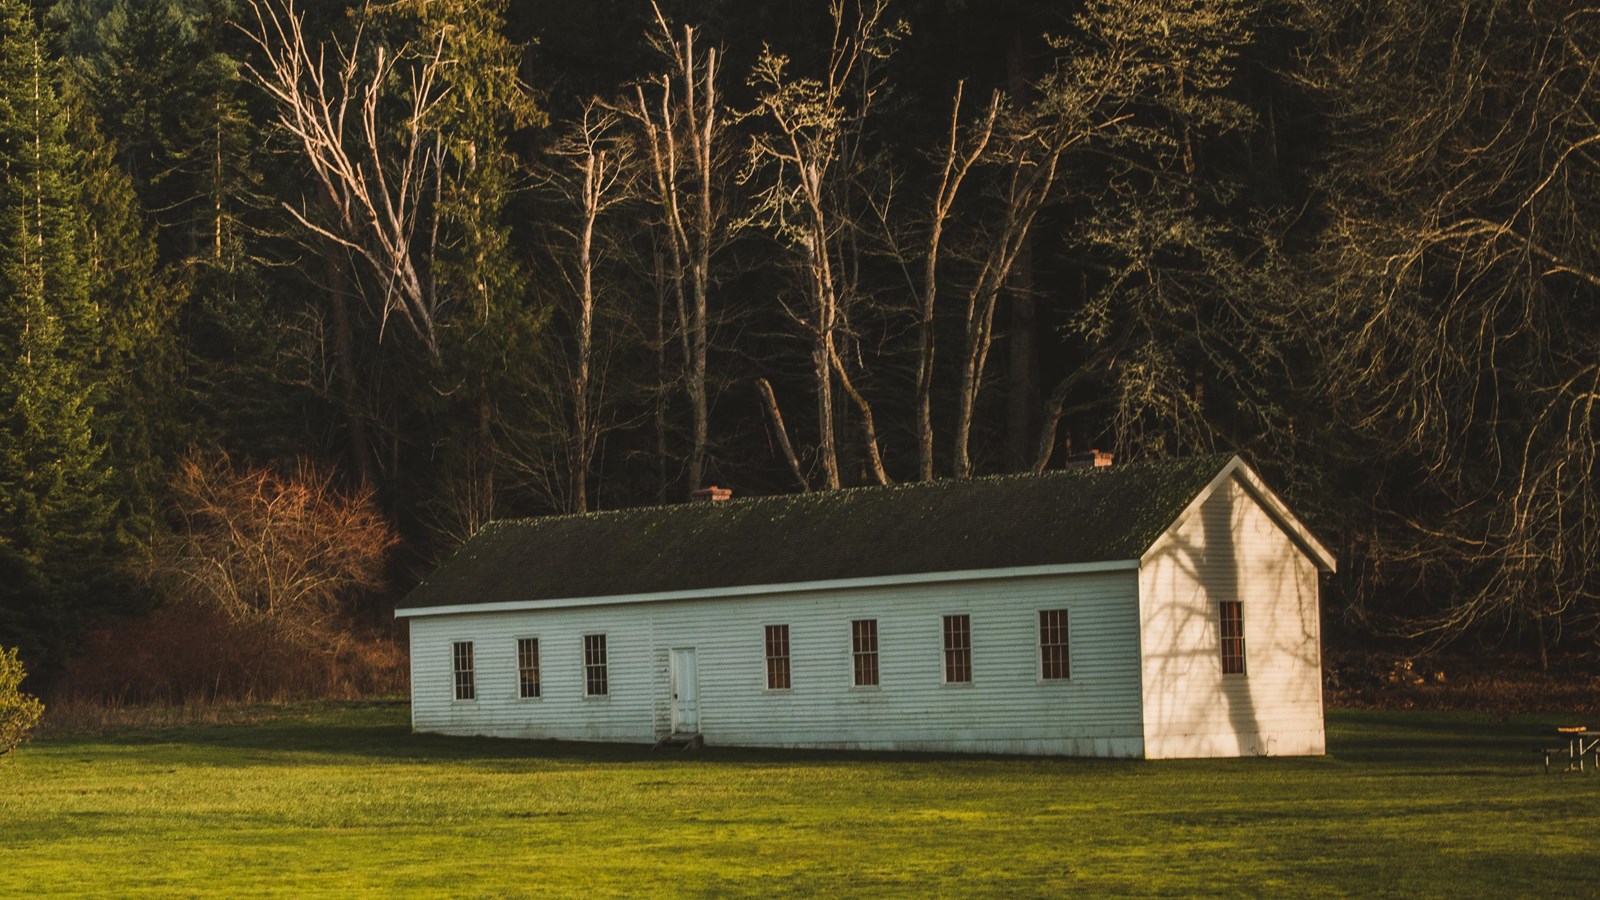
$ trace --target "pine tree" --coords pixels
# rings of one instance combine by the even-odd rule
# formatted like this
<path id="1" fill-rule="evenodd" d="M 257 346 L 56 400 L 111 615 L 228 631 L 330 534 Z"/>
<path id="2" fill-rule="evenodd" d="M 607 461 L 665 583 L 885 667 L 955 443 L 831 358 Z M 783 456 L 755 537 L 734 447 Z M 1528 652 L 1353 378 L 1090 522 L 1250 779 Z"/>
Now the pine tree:
<path id="1" fill-rule="evenodd" d="M 238 10 L 233 0 L 57 0 L 47 13 L 67 70 L 75 142 L 84 152 L 82 187 L 91 229 L 95 297 L 108 311 L 108 327 L 116 334 L 105 360 L 109 380 L 101 411 L 108 420 L 107 441 L 125 481 L 116 488 L 136 519 L 149 518 L 151 486 L 164 469 L 155 463 L 195 440 L 270 451 L 283 442 L 282 385 L 273 384 L 283 328 L 270 317 L 262 283 L 260 233 L 245 222 L 259 211 L 259 128 L 249 119 L 234 44 L 244 40 L 233 20 Z M 138 366 L 118 367 L 115 358 L 138 359 Z"/>
<path id="2" fill-rule="evenodd" d="M 83 226 L 82 259 L 88 280 L 89 298 L 101 315 L 100 339 L 90 369 L 95 386 L 95 428 L 105 442 L 112 471 L 107 490 L 118 500 L 117 525 L 124 537 L 143 542 L 157 529 L 157 497 L 167 477 L 167 466 L 192 429 L 181 421 L 180 351 L 177 331 L 179 315 L 189 295 L 159 260 L 153 230 L 146 225 L 131 179 L 114 163 L 112 146 L 100 136 L 86 104 L 76 101 L 67 108 L 77 165 L 72 175 Z"/>
<path id="3" fill-rule="evenodd" d="M 75 182 L 76 158 L 67 139 L 68 120 L 59 95 L 59 67 L 46 58 L 30 5 L 20 0 L 0 0 L 0 539 L 6 546 L 0 564 L 9 576 L 0 596 L 0 642 L 21 644 L 27 656 L 58 652 L 105 579 L 114 547 L 113 505 L 103 493 L 111 474 L 102 439 L 95 433 L 93 362 L 103 337 L 102 316 L 91 295 L 91 274 L 84 257 L 84 223 Z"/>
<path id="4" fill-rule="evenodd" d="M 250 161 L 254 148 L 253 129 L 243 113 L 237 64 L 225 50 L 225 39 L 236 34 L 230 0 L 57 0 L 47 20 L 62 33 L 59 41 L 70 69 L 97 115 L 118 167 L 129 176 L 143 206 L 159 226 L 163 254 L 170 263 L 189 258 L 211 262 L 222 256 L 241 194 L 250 192 Z"/>

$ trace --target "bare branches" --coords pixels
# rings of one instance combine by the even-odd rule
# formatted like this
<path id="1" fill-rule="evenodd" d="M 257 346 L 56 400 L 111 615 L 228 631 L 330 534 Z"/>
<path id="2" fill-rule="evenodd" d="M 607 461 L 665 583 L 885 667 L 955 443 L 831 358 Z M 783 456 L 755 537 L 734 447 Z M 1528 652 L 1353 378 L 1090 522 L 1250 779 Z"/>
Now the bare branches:
<path id="1" fill-rule="evenodd" d="M 432 245 L 417 246 L 428 204 L 437 199 L 440 140 L 428 125 L 431 113 L 447 92 L 439 84 L 444 46 L 387 48 L 379 45 L 366 53 L 360 26 L 348 47 L 338 43 L 308 42 L 295 0 L 250 0 L 253 24 L 243 30 L 265 60 L 261 65 L 246 63 L 245 72 L 276 102 L 277 124 L 295 139 L 321 190 L 324 210 L 286 203 L 282 206 L 310 233 L 362 261 L 380 286 L 379 308 L 383 324 L 397 314 L 434 357 L 439 353 L 437 298 L 423 280 L 418 260 L 431 258 Z M 398 123 L 387 120 L 387 86 L 397 78 L 407 85 Z"/>
<path id="2" fill-rule="evenodd" d="M 560 227 L 573 244 L 557 253 L 564 263 L 572 306 L 571 317 L 575 344 L 569 374 L 572 411 L 566 499 L 571 511 L 585 511 L 589 508 L 588 481 L 602 429 L 598 419 L 599 393 L 596 388 L 595 323 L 601 292 L 597 285 L 596 228 L 602 214 L 636 197 L 635 169 L 632 143 L 623 136 L 620 115 L 593 101 L 585 105 L 581 118 L 557 145 L 555 155 L 562 162 L 554 180 L 572 214 L 571 223 Z"/>
<path id="3" fill-rule="evenodd" d="M 716 48 L 696 49 L 697 30 L 685 25 L 679 38 L 657 5 L 653 5 L 659 31 L 651 40 L 669 70 L 636 87 L 635 102 L 625 109 L 642 133 L 653 187 L 652 197 L 666 235 L 670 261 L 667 281 L 671 284 L 686 371 L 685 385 L 692 416 L 689 474 L 690 488 L 700 488 L 705 476 L 709 438 L 708 354 L 711 322 L 711 259 L 733 232 L 717 213 L 724 205 L 722 191 L 728 166 L 725 120 L 718 91 L 719 55 Z"/>
<path id="4" fill-rule="evenodd" d="M 384 586 L 388 552 L 399 539 L 379 510 L 370 488 L 347 495 L 335 488 L 331 475 L 304 462 L 289 476 L 268 468 L 237 467 L 225 454 L 191 455 L 181 461 L 171 486 L 181 525 L 155 552 L 153 576 L 173 596 L 222 613 L 235 622 L 265 622 L 303 642 L 334 631 L 353 596 Z"/>
<path id="5" fill-rule="evenodd" d="M 939 287 L 940 252 L 945 229 L 962 186 L 971 170 L 985 154 L 993 137 L 1003 95 L 995 91 L 987 108 L 965 135 L 961 126 L 961 107 L 965 83 L 957 84 L 953 98 L 948 139 L 944 150 L 939 184 L 932 200 L 925 241 L 918 323 L 918 358 L 915 405 L 920 479 L 927 481 L 934 477 L 934 436 L 931 413 L 931 397 L 936 355 L 935 318 Z"/>
<path id="6" fill-rule="evenodd" d="M 868 113 L 881 83 L 856 74 L 888 54 L 906 29 L 903 23 L 886 23 L 887 0 L 854 3 L 847 11 L 844 0 L 831 0 L 830 11 L 835 34 L 822 77 L 796 77 L 789 73 L 789 59 L 764 49 L 749 79 L 757 94 L 757 108 L 747 115 L 759 118 L 767 127 L 754 133 L 741 182 L 758 185 L 750 219 L 792 249 L 805 280 L 808 305 L 796 318 L 810 338 L 812 376 L 817 404 L 818 450 L 826 489 L 841 486 L 835 425 L 834 374 L 844 372 L 838 346 L 846 329 L 852 299 L 837 269 L 844 253 L 841 242 L 853 224 L 845 192 L 853 173 L 841 171 L 851 135 Z M 868 453 L 879 483 L 887 483 L 871 415 L 866 415 Z M 865 412 L 866 398 L 852 386 L 846 391 Z"/>
<path id="7" fill-rule="evenodd" d="M 1452 3 L 1373 8 L 1359 32 L 1323 32 L 1302 82 L 1325 103 L 1338 136 L 1324 183 L 1329 219 L 1303 312 L 1326 355 L 1319 387 L 1338 420 L 1368 445 L 1412 462 L 1415 474 L 1406 504 L 1372 498 L 1383 526 L 1374 564 L 1408 574 L 1427 590 L 1452 597 L 1449 608 L 1405 623 L 1410 633 L 1446 639 L 1487 621 L 1534 628 L 1542 642 L 1546 619 L 1600 631 L 1600 592 L 1591 557 L 1600 540 L 1600 509 L 1595 509 L 1600 444 L 1593 308 L 1600 285 L 1600 255 L 1591 236 L 1600 179 L 1595 17 L 1546 8 Z"/>

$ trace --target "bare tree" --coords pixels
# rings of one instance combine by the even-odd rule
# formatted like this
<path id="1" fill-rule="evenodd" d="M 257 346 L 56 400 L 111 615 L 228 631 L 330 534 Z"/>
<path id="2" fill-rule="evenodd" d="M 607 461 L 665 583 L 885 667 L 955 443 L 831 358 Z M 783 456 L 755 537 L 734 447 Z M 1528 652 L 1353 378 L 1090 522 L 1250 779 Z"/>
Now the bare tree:
<path id="1" fill-rule="evenodd" d="M 861 414 L 869 466 L 879 484 L 892 482 L 883 463 L 873 409 L 855 383 L 842 344 L 848 340 L 850 295 L 837 268 L 842 253 L 840 243 L 854 224 L 844 195 L 851 173 L 843 171 L 849 137 L 865 118 L 881 85 L 869 72 L 872 62 L 885 58 L 905 31 L 903 23 L 886 22 L 887 0 L 855 1 L 848 10 L 845 0 L 829 0 L 834 37 L 821 77 L 796 77 L 789 72 L 790 59 L 765 48 L 749 78 L 757 93 L 757 106 L 751 114 L 767 124 L 753 136 L 743 181 L 760 183 L 752 218 L 797 252 L 805 283 L 806 306 L 788 312 L 807 332 L 811 345 L 811 371 L 817 405 L 818 453 L 824 488 L 840 488 L 834 387 L 836 381 Z"/>
<path id="2" fill-rule="evenodd" d="M 348 494 L 336 488 L 331 475 L 303 461 L 290 475 L 270 468 L 238 466 L 224 454 L 192 454 L 181 460 L 171 485 L 179 526 L 154 549 L 151 577 L 171 596 L 221 613 L 234 622 L 262 622 L 302 643 L 318 644 L 339 632 L 353 597 L 383 587 L 389 552 L 399 538 L 378 507 L 370 487 Z"/>
<path id="3" fill-rule="evenodd" d="M 685 366 L 685 389 L 691 412 L 691 446 L 688 463 L 690 488 L 700 488 L 705 478 L 709 440 L 708 354 L 711 326 L 712 258 L 731 236 L 723 196 L 724 174 L 730 166 L 726 124 L 719 95 L 719 55 L 716 48 L 697 49 L 697 29 L 686 25 L 678 36 L 658 7 L 652 4 L 659 30 L 651 39 L 668 70 L 637 86 L 633 103 L 625 108 L 644 136 L 644 155 L 649 168 L 651 198 L 658 211 L 667 249 L 665 281 L 670 287 Z"/>
<path id="4" fill-rule="evenodd" d="M 1390 605 L 1393 594 L 1447 598 L 1395 623 L 1415 635 L 1447 639 L 1484 624 L 1529 631 L 1542 655 L 1560 632 L 1600 634 L 1600 586 L 1593 560 L 1600 538 L 1600 372 L 1595 304 L 1600 294 L 1600 254 L 1592 226 L 1600 210 L 1600 92 L 1600 11 L 1585 5 L 1396 2 L 1372 6 L 1303 4 L 1299 10 L 1320 37 L 1306 58 L 1304 85 L 1320 101 L 1335 134 L 1321 183 L 1327 225 L 1309 271 L 1295 273 L 1295 291 L 1283 293 L 1321 363 L 1316 397 L 1350 438 L 1350 471 L 1366 476 L 1372 581 Z M 1404 477 L 1404 490 L 1379 476 Z"/>
<path id="5" fill-rule="evenodd" d="M 994 337 L 993 326 L 997 305 L 1012 268 L 1030 234 L 1037 215 L 1050 197 L 1054 188 L 1062 154 L 1074 140 L 1057 140 L 1048 126 L 1025 122 L 1021 128 L 1007 135 L 1000 152 L 1008 173 L 1001 201 L 1001 221 L 994 233 L 988 236 L 975 279 L 966 292 L 964 308 L 964 337 L 960 359 L 957 415 L 953 438 L 953 475 L 968 478 L 972 473 L 970 450 L 972 424 Z"/>
<path id="6" fill-rule="evenodd" d="M 446 94 L 440 75 L 449 62 L 443 55 L 443 36 L 435 46 L 364 47 L 364 24 L 359 21 L 348 47 L 339 41 L 309 43 L 304 30 L 304 17 L 292 0 L 250 0 L 253 22 L 243 30 L 260 51 L 263 64 L 245 63 L 244 70 L 276 103 L 278 125 L 296 139 L 322 196 L 320 211 L 306 203 L 282 205 L 303 228 L 334 247 L 350 252 L 380 287 L 379 308 L 383 325 L 396 314 L 435 358 L 439 352 L 437 296 L 430 288 L 418 259 L 429 258 L 437 231 L 426 222 L 430 204 L 438 199 L 440 176 L 440 138 L 428 127 L 430 113 Z M 407 85 L 397 122 L 388 118 L 389 85 L 396 80 Z"/>
<path id="7" fill-rule="evenodd" d="M 932 417 L 932 387 L 936 370 L 937 328 L 942 270 L 942 251 L 955 206 L 967 177 L 984 157 L 994 135 L 1003 95 L 996 90 L 987 107 L 973 123 L 963 128 L 961 112 L 965 83 L 959 81 L 953 95 L 948 136 L 936 158 L 939 174 L 926 219 L 916 237 L 902 238 L 905 226 L 894 220 L 898 212 L 892 209 L 893 191 L 880 198 L 868 198 L 892 258 L 897 263 L 916 298 L 917 357 L 914 404 L 918 453 L 918 476 L 923 482 L 934 479 L 934 431 Z"/>
<path id="8" fill-rule="evenodd" d="M 581 512 L 589 509 L 588 483 L 602 430 L 599 415 L 602 381 L 597 378 L 595 343 L 596 313 L 603 298 L 598 283 L 597 226 L 602 216 L 619 204 L 636 199 L 634 148 L 624 133 L 621 115 L 592 100 L 584 106 L 580 119 L 554 148 L 558 162 L 552 180 L 572 218 L 556 228 L 569 244 L 557 252 L 566 284 L 573 343 L 567 377 L 571 407 L 566 464 L 565 500 L 568 510 Z"/>
<path id="9" fill-rule="evenodd" d="M 1086 80 L 1078 84 L 1067 105 L 1059 96 L 1014 111 L 1003 119 L 990 159 L 1000 170 L 1003 178 L 996 199 L 998 221 L 987 227 L 977 242 L 976 273 L 966 290 L 957 400 L 957 415 L 953 438 L 953 472 L 958 478 L 972 475 L 970 451 L 972 426 L 994 339 L 994 316 L 1018 258 L 1026 247 L 1040 211 L 1055 198 L 1064 156 L 1101 132 L 1114 128 L 1128 117 L 1116 107 L 1115 96 L 1103 68 L 1085 66 L 1079 74 L 1102 76 L 1098 83 Z"/>

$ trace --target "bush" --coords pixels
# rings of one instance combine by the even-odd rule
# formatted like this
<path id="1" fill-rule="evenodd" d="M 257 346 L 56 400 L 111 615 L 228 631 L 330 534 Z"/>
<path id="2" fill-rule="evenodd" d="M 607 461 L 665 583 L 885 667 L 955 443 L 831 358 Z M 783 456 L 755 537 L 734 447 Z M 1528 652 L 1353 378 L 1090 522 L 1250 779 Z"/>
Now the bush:
<path id="1" fill-rule="evenodd" d="M 286 469 L 238 464 L 222 453 L 194 453 L 180 461 L 170 485 L 172 531 L 153 543 L 147 577 L 164 602 L 153 614 L 90 633 L 52 696 L 52 702 L 176 704 L 353 697 L 402 689 L 407 668 L 402 647 L 378 629 L 359 626 L 354 610 L 387 587 L 385 573 L 397 536 L 369 490 L 341 491 L 330 474 L 306 462 Z"/>
<path id="2" fill-rule="evenodd" d="M 167 601 L 190 603 L 219 612 L 235 623 L 265 626 L 306 645 L 339 638 L 347 627 L 353 599 L 383 591 L 389 553 L 399 538 L 383 514 L 370 487 L 348 493 L 338 489 L 331 474 L 303 460 L 290 472 L 267 466 L 237 465 L 224 453 L 193 453 L 180 461 L 170 486 L 177 523 L 170 537 L 157 543 L 151 559 L 151 578 Z"/>
<path id="3" fill-rule="evenodd" d="M 310 699 L 349 699 L 404 690 L 408 666 L 402 646 L 382 635 L 350 633 L 340 641 L 305 642 L 297 635 L 274 628 L 270 622 L 231 619 L 221 611 L 191 603 L 173 603 L 147 616 L 88 633 L 81 652 L 68 663 L 63 681 L 52 696 L 53 702 L 174 705 Z"/>
<path id="4" fill-rule="evenodd" d="M 24 742 L 43 714 L 44 706 L 38 699 L 21 691 L 21 683 L 25 674 L 23 666 L 15 649 L 0 648 L 0 756 L 8 755 Z"/>

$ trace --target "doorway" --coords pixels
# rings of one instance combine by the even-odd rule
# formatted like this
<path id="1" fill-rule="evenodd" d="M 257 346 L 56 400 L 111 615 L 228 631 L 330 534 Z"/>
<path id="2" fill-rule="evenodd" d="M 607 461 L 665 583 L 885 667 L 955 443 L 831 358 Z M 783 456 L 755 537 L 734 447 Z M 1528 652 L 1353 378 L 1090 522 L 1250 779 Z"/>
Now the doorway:
<path id="1" fill-rule="evenodd" d="M 672 730 L 674 734 L 693 734 L 699 732 L 698 688 L 696 650 L 692 648 L 671 649 Z"/>

